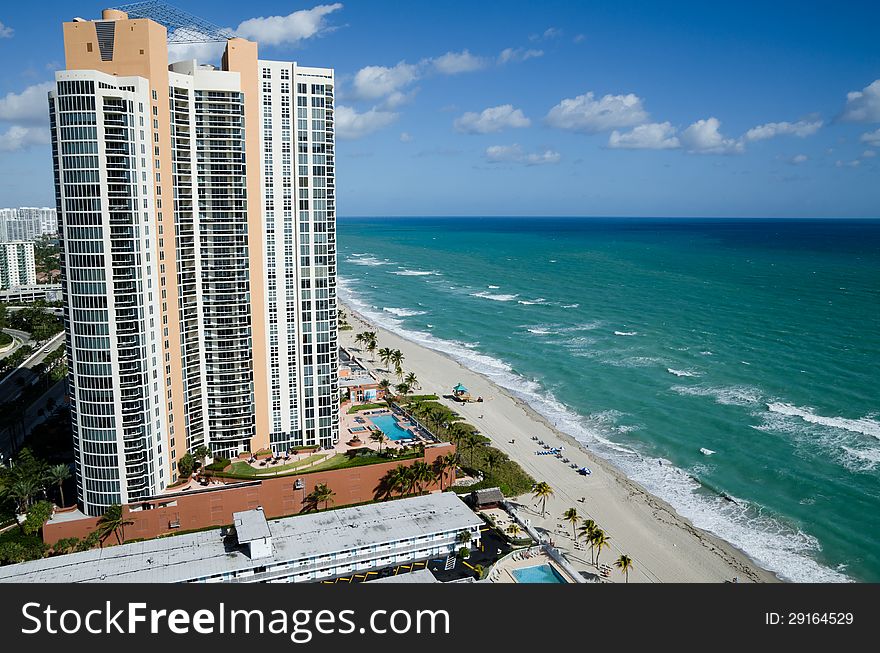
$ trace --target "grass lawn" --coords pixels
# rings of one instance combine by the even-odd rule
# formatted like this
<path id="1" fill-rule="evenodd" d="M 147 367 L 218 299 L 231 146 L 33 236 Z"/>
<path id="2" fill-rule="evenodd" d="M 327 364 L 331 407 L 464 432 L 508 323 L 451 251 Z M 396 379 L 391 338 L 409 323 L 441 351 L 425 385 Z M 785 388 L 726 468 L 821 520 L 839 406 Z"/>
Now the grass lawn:
<path id="1" fill-rule="evenodd" d="M 243 460 L 233 463 L 230 473 L 236 476 L 261 477 L 266 476 L 273 476 L 278 473 L 293 470 L 309 464 L 326 456 L 326 454 L 314 454 L 301 460 L 281 466 L 265 467 L 266 468 L 259 467 L 255 468 Z"/>
<path id="2" fill-rule="evenodd" d="M 4 332 L 0 331 L 0 347 L 4 347 L 13 341 L 13 337 Z"/>
<path id="3" fill-rule="evenodd" d="M 350 407 L 347 412 L 349 414 L 353 414 L 363 410 L 379 409 L 384 408 L 388 408 L 387 404 L 383 403 L 370 403 L 366 404 L 356 405 Z"/>
<path id="4" fill-rule="evenodd" d="M 325 471 L 366 465 L 400 461 L 421 457 L 421 453 L 413 452 L 392 458 L 381 456 L 377 454 L 369 455 L 362 455 L 351 457 L 345 454 L 337 454 L 326 461 L 309 469 L 308 472 Z"/>

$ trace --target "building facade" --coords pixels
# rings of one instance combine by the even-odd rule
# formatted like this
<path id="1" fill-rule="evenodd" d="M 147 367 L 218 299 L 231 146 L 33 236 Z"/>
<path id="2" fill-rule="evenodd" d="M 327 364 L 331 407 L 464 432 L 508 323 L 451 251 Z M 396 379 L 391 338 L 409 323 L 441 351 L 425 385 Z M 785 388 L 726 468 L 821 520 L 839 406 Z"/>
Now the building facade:
<path id="1" fill-rule="evenodd" d="M 18 208 L 0 208 L 0 242 L 17 241 L 34 241 L 43 236 L 52 236 L 57 234 L 58 229 L 56 209 L 45 207 L 22 207 Z"/>
<path id="2" fill-rule="evenodd" d="M 0 243 L 0 290 L 8 290 L 15 287 L 36 284 L 36 272 L 34 254 L 34 242 L 13 241 L 13 242 Z"/>
<path id="3" fill-rule="evenodd" d="M 338 437 L 338 403 L 336 396 L 335 198 L 326 186 L 333 184 L 332 71 L 258 60 L 257 44 L 238 38 L 228 39 L 220 68 L 191 61 L 168 64 L 167 28 L 148 18 L 130 18 L 119 10 L 105 10 L 101 20 L 64 23 L 66 70 L 56 73 L 56 88 L 49 97 L 57 207 L 61 216 L 62 272 L 78 487 L 83 510 L 100 515 L 111 503 L 128 503 L 157 493 L 178 480 L 177 460 L 203 445 L 223 458 L 270 447 L 278 453 L 300 444 L 334 445 Z M 320 112 L 309 112 L 300 142 L 289 111 L 302 100 L 291 84 L 305 76 L 310 80 L 302 94 L 306 104 L 321 99 Z M 266 99 L 277 110 L 277 123 L 264 120 Z M 277 72 L 277 87 L 263 83 L 266 69 Z M 292 173 L 292 155 L 307 160 Z M 281 71 L 290 76 L 285 92 Z"/>

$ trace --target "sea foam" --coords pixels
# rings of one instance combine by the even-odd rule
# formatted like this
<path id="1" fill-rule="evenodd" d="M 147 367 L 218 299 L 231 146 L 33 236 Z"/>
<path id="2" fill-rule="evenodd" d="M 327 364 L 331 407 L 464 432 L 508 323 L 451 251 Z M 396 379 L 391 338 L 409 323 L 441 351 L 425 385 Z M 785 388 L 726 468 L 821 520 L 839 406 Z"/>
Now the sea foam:
<path id="1" fill-rule="evenodd" d="M 779 402 L 772 402 L 767 404 L 768 411 L 792 417 L 798 417 L 806 422 L 844 430 L 869 436 L 880 439 L 880 422 L 868 417 L 856 419 L 851 419 L 840 417 L 827 417 L 816 414 L 810 407 L 798 407 L 791 404 Z"/>
<path id="2" fill-rule="evenodd" d="M 439 273 L 434 271 L 414 270 L 406 269 L 395 271 L 389 271 L 390 274 L 401 276 L 428 276 L 439 275 Z"/>
<path id="3" fill-rule="evenodd" d="M 428 313 L 425 311 L 421 311 L 403 308 L 389 307 L 383 307 L 382 311 L 395 315 L 399 317 L 409 317 L 413 316 L 424 315 Z"/>
<path id="4" fill-rule="evenodd" d="M 481 292 L 471 293 L 470 296 L 477 297 L 494 301 L 505 302 L 513 301 L 520 295 L 516 294 L 494 294 L 488 293 L 484 291 L 479 291 Z"/>
<path id="5" fill-rule="evenodd" d="M 671 368 L 667 368 L 667 372 L 673 375 L 680 377 L 699 377 L 701 373 L 691 370 L 679 370 Z"/>

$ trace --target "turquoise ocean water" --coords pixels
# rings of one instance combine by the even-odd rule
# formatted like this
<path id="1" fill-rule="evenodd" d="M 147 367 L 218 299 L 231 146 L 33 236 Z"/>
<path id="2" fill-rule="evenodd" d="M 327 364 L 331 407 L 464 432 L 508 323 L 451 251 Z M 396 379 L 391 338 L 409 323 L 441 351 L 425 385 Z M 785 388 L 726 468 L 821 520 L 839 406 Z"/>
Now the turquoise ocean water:
<path id="1" fill-rule="evenodd" d="M 737 545 L 765 567 L 793 581 L 880 581 L 880 221 L 667 220 L 653 219 L 358 218 L 338 221 L 340 296 L 375 321 L 416 342 L 444 352 L 523 399 L 562 430 L 583 441 L 696 524 Z"/>

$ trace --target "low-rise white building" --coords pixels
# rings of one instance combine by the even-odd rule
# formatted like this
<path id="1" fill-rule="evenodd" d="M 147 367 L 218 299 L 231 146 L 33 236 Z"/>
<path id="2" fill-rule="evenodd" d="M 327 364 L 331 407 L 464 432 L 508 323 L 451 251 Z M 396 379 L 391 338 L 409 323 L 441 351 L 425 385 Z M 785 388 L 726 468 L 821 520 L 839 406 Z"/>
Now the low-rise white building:
<path id="1" fill-rule="evenodd" d="M 32 561 L 0 568 L 0 582 L 32 583 L 37 582 L 154 582 L 171 583 L 194 582 L 313 582 L 451 555 L 462 546 L 459 538 L 462 531 L 470 533 L 470 546 L 478 546 L 483 521 L 453 493 L 436 493 L 430 495 L 370 504 L 267 521 L 260 509 L 234 513 L 234 527 L 150 540 Z"/>

